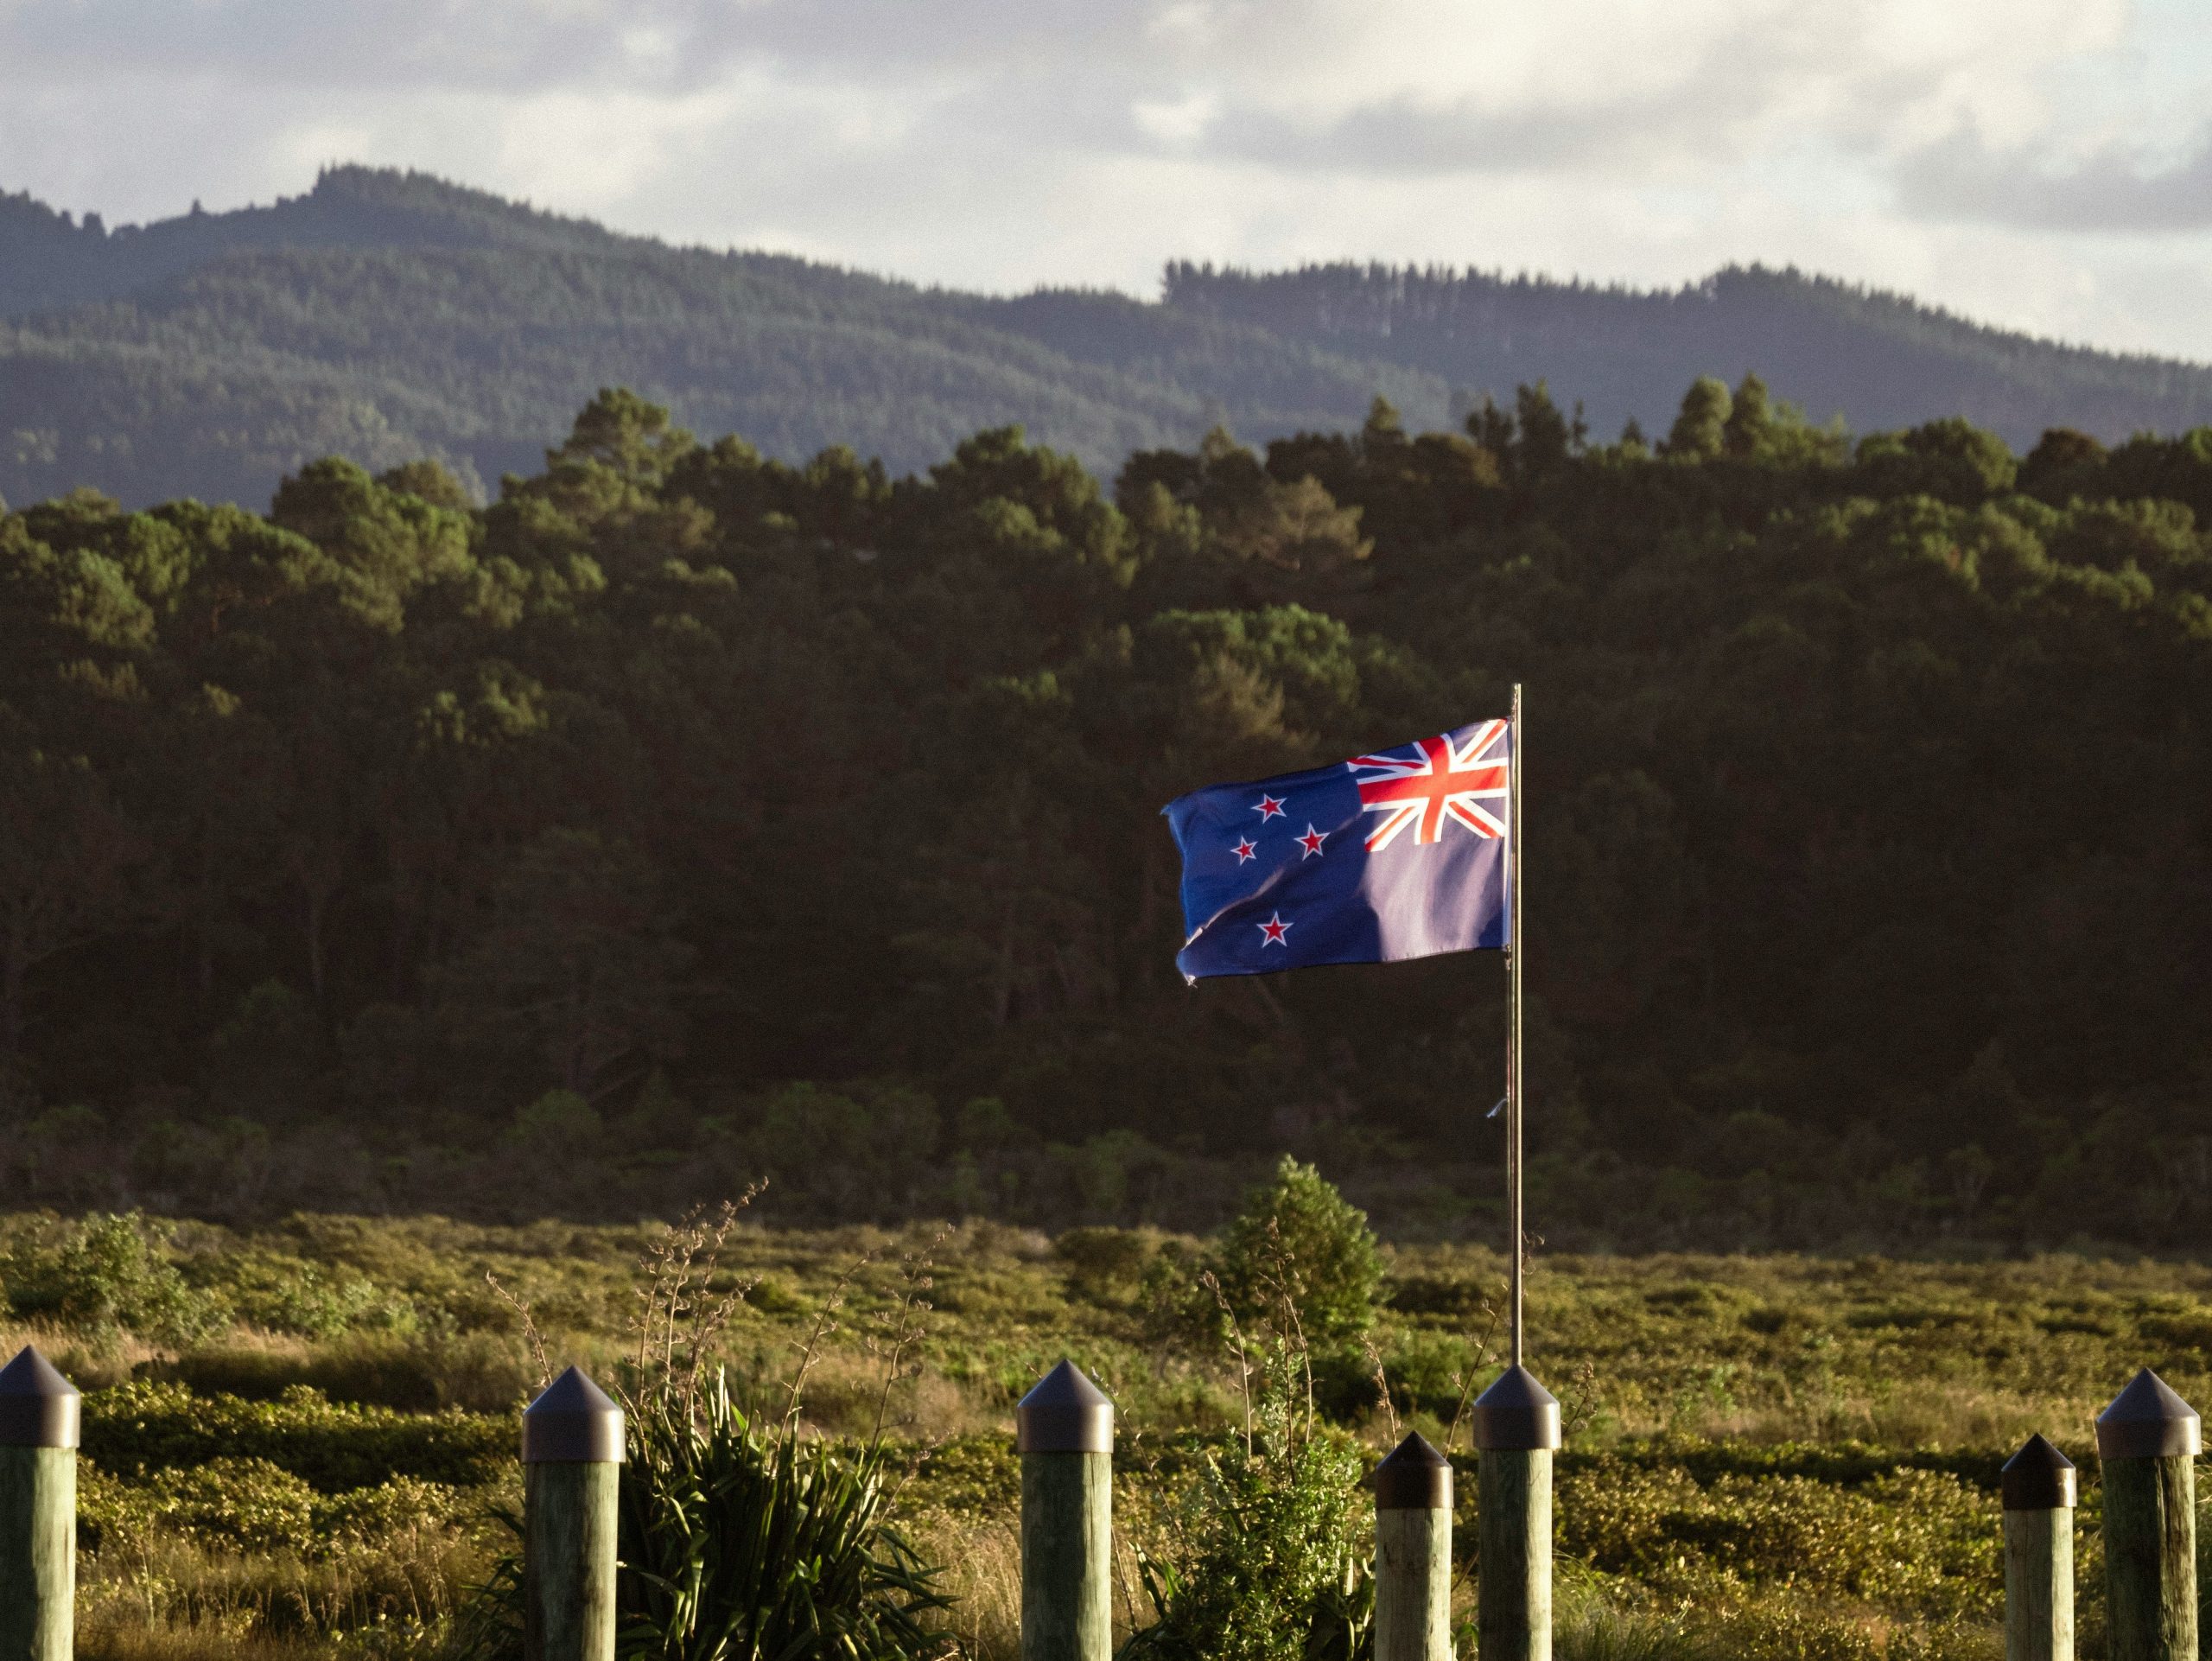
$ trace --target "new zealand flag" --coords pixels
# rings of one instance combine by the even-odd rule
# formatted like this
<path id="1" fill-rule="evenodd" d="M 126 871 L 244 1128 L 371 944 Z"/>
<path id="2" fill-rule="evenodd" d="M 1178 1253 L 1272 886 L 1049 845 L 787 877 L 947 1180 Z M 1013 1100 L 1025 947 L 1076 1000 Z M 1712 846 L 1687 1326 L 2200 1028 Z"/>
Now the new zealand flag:
<path id="1" fill-rule="evenodd" d="M 1495 719 L 1338 764 L 1250 783 L 1211 786 L 1179 798 L 1165 810 L 1183 858 L 1181 894 L 1188 939 L 1176 961 L 1186 977 L 1266 972 L 1313 964 L 1401 960 L 1510 943 L 1511 723 Z"/>

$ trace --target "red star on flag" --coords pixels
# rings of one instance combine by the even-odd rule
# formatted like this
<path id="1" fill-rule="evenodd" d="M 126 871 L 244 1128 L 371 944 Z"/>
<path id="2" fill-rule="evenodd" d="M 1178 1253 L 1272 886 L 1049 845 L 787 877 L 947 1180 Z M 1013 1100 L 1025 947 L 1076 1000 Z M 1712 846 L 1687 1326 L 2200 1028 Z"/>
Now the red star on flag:
<path id="1" fill-rule="evenodd" d="M 1255 856 L 1256 847 L 1249 839 L 1241 839 L 1233 850 L 1240 863 L 1247 862 Z"/>
<path id="2" fill-rule="evenodd" d="M 1301 859 L 1323 854 L 1322 843 L 1331 833 L 1319 833 L 1309 820 L 1307 832 L 1294 839 L 1304 850 Z"/>
<path id="3" fill-rule="evenodd" d="M 1257 925 L 1263 934 L 1262 948 L 1271 945 L 1287 946 L 1287 933 L 1288 929 L 1295 925 L 1281 920 L 1278 910 L 1268 921 Z"/>
<path id="4" fill-rule="evenodd" d="M 1282 799 L 1264 794 L 1253 810 L 1261 813 L 1263 821 L 1273 817 L 1283 816 L 1284 805 Z"/>

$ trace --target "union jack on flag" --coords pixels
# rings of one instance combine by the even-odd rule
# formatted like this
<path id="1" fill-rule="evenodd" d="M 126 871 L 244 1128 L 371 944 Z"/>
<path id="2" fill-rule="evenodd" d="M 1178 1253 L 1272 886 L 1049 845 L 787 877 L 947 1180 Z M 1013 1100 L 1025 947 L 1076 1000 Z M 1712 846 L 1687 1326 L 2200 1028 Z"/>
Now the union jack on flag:
<path id="1" fill-rule="evenodd" d="M 1370 852 L 1386 848 L 1410 826 L 1417 843 L 1439 842 L 1447 817 L 1481 837 L 1504 838 L 1510 791 L 1510 725 L 1501 719 L 1476 726 L 1463 744 L 1452 733 L 1415 741 L 1401 750 L 1363 756 L 1348 764 L 1356 775 L 1363 810 L 1382 816 L 1364 839 Z"/>
<path id="2" fill-rule="evenodd" d="M 1509 945 L 1513 842 L 1513 722 L 1491 719 L 1335 764 L 1245 784 L 1210 786 L 1179 798 L 1165 810 L 1183 857 L 1182 894 L 1187 938 L 1177 962 L 1187 977 L 1265 971 L 1316 964 L 1388 961 Z"/>

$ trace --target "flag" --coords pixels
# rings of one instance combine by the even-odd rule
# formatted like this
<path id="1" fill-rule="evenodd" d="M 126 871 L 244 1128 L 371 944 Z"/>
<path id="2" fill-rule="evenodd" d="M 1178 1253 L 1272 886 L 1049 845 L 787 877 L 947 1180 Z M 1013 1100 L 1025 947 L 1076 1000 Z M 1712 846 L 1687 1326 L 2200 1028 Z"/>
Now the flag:
<path id="1" fill-rule="evenodd" d="M 1400 960 L 1509 945 L 1512 724 L 1494 719 L 1334 765 L 1249 783 L 1210 786 L 1179 798 L 1164 810 L 1183 858 L 1181 892 L 1187 939 L 1176 961 L 1187 978 L 1277 971 L 1313 964 Z"/>

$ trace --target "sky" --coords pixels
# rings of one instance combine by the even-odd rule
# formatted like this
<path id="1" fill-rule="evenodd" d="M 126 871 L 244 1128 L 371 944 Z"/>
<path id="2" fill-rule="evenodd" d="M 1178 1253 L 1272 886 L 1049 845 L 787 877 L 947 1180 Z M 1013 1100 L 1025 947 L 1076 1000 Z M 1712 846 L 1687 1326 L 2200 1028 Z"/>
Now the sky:
<path id="1" fill-rule="evenodd" d="M 1335 258 L 1437 264 L 1672 287 L 1730 263 L 1785 264 L 1907 292 L 1985 321 L 2105 347 L 2212 361 L 2212 6 L 2204 0 L 0 0 L 0 187 L 118 224 L 299 194 L 329 162 L 404 166 L 678 243 L 779 249 L 922 281 L 1001 292 L 1065 283 L 1154 295 L 1164 261 L 1183 257 L 1267 268 Z"/>

